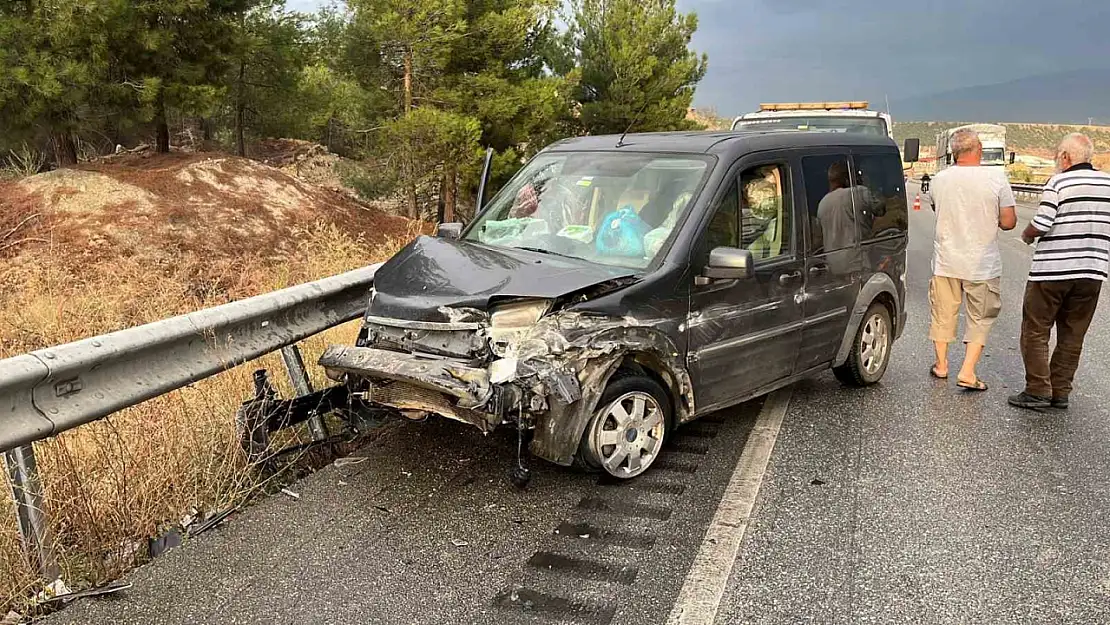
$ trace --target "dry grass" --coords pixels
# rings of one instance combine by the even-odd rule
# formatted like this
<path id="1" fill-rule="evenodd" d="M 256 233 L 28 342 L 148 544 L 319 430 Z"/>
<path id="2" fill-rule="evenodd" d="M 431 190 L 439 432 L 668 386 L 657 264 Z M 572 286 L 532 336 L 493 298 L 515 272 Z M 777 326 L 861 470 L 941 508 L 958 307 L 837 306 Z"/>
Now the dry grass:
<path id="1" fill-rule="evenodd" d="M 103 583 L 145 559 L 146 539 L 189 514 L 216 511 L 238 502 L 259 486 L 259 474 L 248 467 L 238 446 L 233 417 L 239 404 L 251 394 L 251 372 L 262 365 L 271 370 L 274 383 L 286 397 L 291 392 L 278 356 L 269 356 L 36 445 L 36 452 L 46 491 L 46 506 L 67 585 L 78 587 Z M 85 250 L 80 239 L 62 239 L 55 235 L 66 223 L 21 195 L 6 205 L 0 193 L 0 221 L 0 236 L 7 221 L 41 213 L 44 221 L 54 220 L 46 243 L 26 246 L 15 256 L 0 254 L 0 358 L 144 323 L 338 273 L 383 260 L 421 230 L 418 226 L 384 237 L 370 229 L 345 227 L 343 218 L 299 222 L 293 244 L 283 243 L 278 254 L 239 247 L 214 260 L 211 247 L 166 249 L 166 261 L 153 266 L 150 254 L 113 255 L 107 249 L 73 262 Z M 38 582 L 21 553 L 10 497 L 0 497 L 0 511 L 8 520 L 0 524 L 0 611 L 22 604 Z M 352 343 L 358 327 L 348 324 L 307 340 L 301 347 L 317 386 L 325 384 L 321 370 L 310 366 L 328 342 Z M 118 237 L 135 235 L 109 223 L 103 232 Z M 204 226 L 205 214 L 187 219 L 190 226 Z M 120 226 L 128 225 L 125 207 L 117 207 Z M 83 233 L 85 245 L 99 234 Z"/>

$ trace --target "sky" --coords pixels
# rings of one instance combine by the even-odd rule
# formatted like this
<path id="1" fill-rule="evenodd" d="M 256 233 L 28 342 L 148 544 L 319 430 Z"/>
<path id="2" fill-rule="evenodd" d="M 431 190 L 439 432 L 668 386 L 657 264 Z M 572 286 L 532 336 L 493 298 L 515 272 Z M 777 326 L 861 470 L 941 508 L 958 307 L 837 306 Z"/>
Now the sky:
<path id="1" fill-rule="evenodd" d="M 876 109 L 885 107 L 884 98 L 893 101 L 959 88 L 1002 82 L 1068 70 L 1110 68 L 1110 42 L 1105 25 L 1110 23 L 1110 3 L 1105 0 L 806 0 L 677 0 L 680 10 L 698 12 L 699 26 L 692 47 L 709 55 L 709 71 L 697 91 L 695 106 L 712 107 L 725 117 L 755 109 L 760 101 L 869 100 Z M 286 0 L 291 10 L 313 10 L 326 0 Z"/>

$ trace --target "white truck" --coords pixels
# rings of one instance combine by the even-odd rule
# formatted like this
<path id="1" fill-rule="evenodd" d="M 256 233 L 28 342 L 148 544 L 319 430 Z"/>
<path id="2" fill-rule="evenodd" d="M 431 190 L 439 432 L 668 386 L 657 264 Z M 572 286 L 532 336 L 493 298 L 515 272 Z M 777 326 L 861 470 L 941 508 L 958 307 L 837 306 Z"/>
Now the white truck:
<path id="1" fill-rule="evenodd" d="M 841 102 L 814 102 L 762 103 L 758 112 L 747 113 L 736 118 L 731 125 L 732 130 L 754 129 L 771 130 L 784 129 L 866 134 L 893 137 L 891 115 L 868 109 L 867 101 L 845 101 Z"/>
<path id="2" fill-rule="evenodd" d="M 1007 165 L 1006 144 L 1006 130 L 1005 126 L 994 124 L 969 124 L 943 131 L 937 135 L 936 154 L 937 172 L 955 163 L 951 150 L 951 139 L 956 132 L 962 130 L 971 130 L 976 132 L 983 146 L 982 166 L 1003 166 Z M 1015 154 L 1010 152 L 1009 163 L 1014 162 Z"/>

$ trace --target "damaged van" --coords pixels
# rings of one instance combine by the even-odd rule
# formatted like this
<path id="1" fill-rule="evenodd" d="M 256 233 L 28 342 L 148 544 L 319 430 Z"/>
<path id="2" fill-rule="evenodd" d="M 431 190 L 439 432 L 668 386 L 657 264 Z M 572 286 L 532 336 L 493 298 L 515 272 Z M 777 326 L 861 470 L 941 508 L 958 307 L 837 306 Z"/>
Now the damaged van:
<path id="1" fill-rule="evenodd" d="M 649 470 L 676 427 L 828 369 L 846 384 L 864 386 L 879 382 L 888 366 L 892 345 L 905 326 L 907 206 L 900 152 L 887 136 L 771 131 L 719 133 L 668 133 L 570 139 L 551 145 L 529 162 L 466 227 L 445 223 L 436 237 L 419 237 L 379 268 L 356 344 L 330 346 L 319 360 L 330 376 L 347 384 L 351 394 L 370 404 L 415 418 L 431 415 L 460 421 L 486 432 L 502 427 L 516 428 L 534 455 L 560 465 L 579 465 L 629 479 Z"/>

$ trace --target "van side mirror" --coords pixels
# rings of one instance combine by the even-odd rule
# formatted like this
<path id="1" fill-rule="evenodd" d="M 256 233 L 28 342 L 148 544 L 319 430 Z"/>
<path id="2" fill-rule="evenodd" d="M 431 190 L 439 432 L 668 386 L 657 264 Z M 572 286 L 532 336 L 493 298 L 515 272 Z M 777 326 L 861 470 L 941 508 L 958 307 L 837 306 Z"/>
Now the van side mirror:
<path id="1" fill-rule="evenodd" d="M 440 238 L 452 240 L 456 240 L 460 238 L 463 227 L 462 223 L 453 222 L 451 223 L 440 223 L 437 230 L 437 236 Z"/>
<path id="2" fill-rule="evenodd" d="M 718 247 L 710 251 L 709 262 L 703 272 L 705 278 L 716 280 L 737 280 L 746 279 L 752 277 L 753 258 L 750 251 L 732 247 Z"/>
<path id="3" fill-rule="evenodd" d="M 1010 164 L 1014 164 L 1016 160 L 1016 152 L 1012 151 L 1009 154 L 1009 162 Z"/>
<path id="4" fill-rule="evenodd" d="M 917 163 L 920 159 L 920 140 L 916 138 L 909 138 L 905 140 L 903 150 L 903 162 L 908 163 Z"/>

